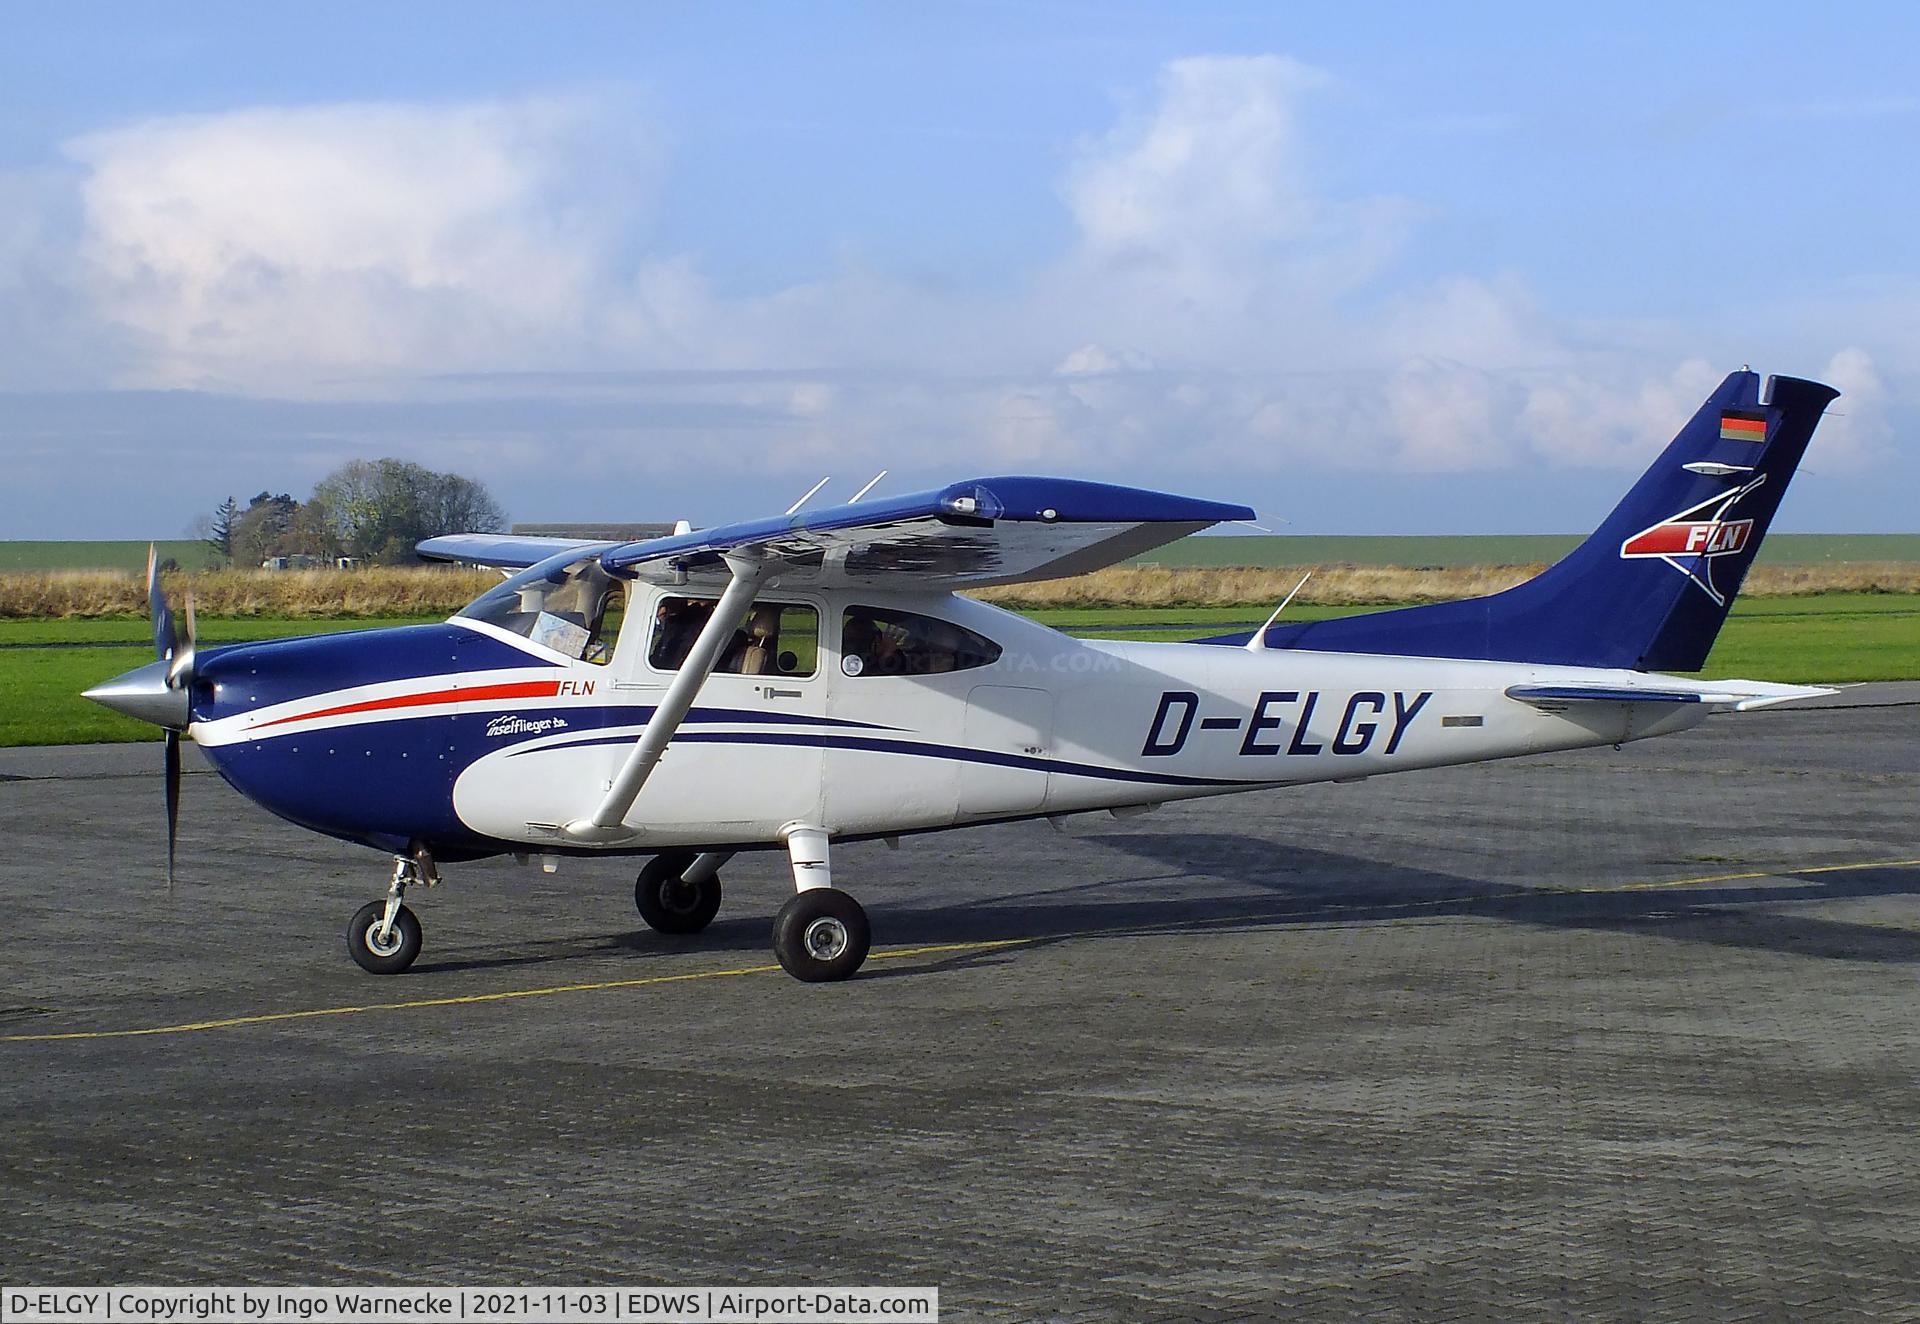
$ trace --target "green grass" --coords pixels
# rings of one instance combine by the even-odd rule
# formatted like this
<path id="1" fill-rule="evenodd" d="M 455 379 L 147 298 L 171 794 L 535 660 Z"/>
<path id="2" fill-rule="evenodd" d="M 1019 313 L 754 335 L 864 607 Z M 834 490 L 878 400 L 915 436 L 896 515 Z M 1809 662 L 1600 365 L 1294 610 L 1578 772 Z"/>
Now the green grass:
<path id="1" fill-rule="evenodd" d="M 99 569 L 145 571 L 149 542 L 141 540 L 117 541 L 62 541 L 0 541 L 0 571 L 94 570 Z M 156 544 L 161 559 L 171 558 L 186 570 L 217 566 L 221 559 L 204 543 L 197 540 L 161 540 Z"/>
<path id="2" fill-rule="evenodd" d="M 150 646 L 150 627 L 145 617 L 118 617 L 101 619 L 0 620 L 0 647 L 56 644 L 65 645 L 83 644 L 93 646 Z M 204 644 L 242 642 L 445 620 L 445 613 L 416 617 L 324 620 L 261 617 L 211 618 L 197 621 L 197 639 Z"/>
<path id="3" fill-rule="evenodd" d="M 1738 601 L 1702 676 L 1817 683 L 1920 678 L 1920 595 L 1835 595 Z M 145 740 L 158 738 L 156 730 L 79 698 L 82 690 L 152 659 L 144 620 L 0 622 L 0 746 Z M 1099 608 L 1032 612 L 1033 618 L 1084 637 L 1177 640 L 1254 627 L 1265 615 L 1256 608 Z M 412 619 L 379 621 L 209 620 L 201 622 L 200 638 L 209 644 L 411 623 Z M 1325 619 L 1378 608 L 1302 606 L 1288 608 L 1287 620 Z"/>
<path id="4" fill-rule="evenodd" d="M 98 620 L 0 621 L 0 747 L 28 745 L 156 740 L 160 734 L 153 727 L 122 716 L 78 696 L 85 689 L 154 659 L 145 618 Z M 419 623 L 436 617 L 325 621 L 261 618 L 209 619 L 197 622 L 197 639 L 204 644 L 231 643 Z"/>
<path id="5" fill-rule="evenodd" d="M 0 650 L 0 736 L 0 746 L 157 740 L 161 734 L 156 728 L 120 715 L 79 697 L 81 691 L 153 659 L 152 646 L 131 648 L 32 648 Z"/>
<path id="6" fill-rule="evenodd" d="M 1133 564 L 1181 567 L 1352 565 L 1368 566 L 1453 567 L 1547 563 L 1559 559 L 1580 542 L 1582 535 L 1442 536 L 1194 536 L 1136 558 Z M 1826 565 L 1847 562 L 1920 562 L 1920 534 L 1771 534 L 1761 546 L 1757 563 L 1778 566 Z"/>

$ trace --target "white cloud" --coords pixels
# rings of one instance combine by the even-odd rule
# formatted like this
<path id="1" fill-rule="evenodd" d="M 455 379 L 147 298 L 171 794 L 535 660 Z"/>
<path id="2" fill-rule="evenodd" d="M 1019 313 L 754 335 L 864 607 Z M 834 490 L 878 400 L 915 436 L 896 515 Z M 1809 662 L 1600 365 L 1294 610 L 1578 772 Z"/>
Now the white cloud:
<path id="1" fill-rule="evenodd" d="M 84 302 L 115 385 L 210 386 L 239 393 L 415 398 L 454 390 L 432 376 L 551 370 L 551 397 L 631 400 L 630 430 L 597 425 L 581 439 L 608 475 L 669 468 L 714 473 L 925 466 L 945 473 L 979 464 L 1179 475 L 1189 487 L 1239 473 L 1314 468 L 1456 471 L 1529 463 L 1632 468 L 1666 440 L 1719 378 L 1720 370 L 1544 308 L 1519 273 L 1411 280 L 1396 270 L 1421 211 L 1405 198 L 1334 196 L 1316 179 L 1307 126 L 1333 79 L 1284 56 L 1177 59 L 1108 133 L 1076 145 L 1059 186 L 1075 231 L 1065 249 L 1010 289 L 939 291 L 858 266 L 758 296 L 717 295 L 699 254 L 647 251 L 647 219 L 670 180 L 663 147 L 624 105 L 594 99 L 260 108 L 134 123 L 70 143 L 78 247 L 50 261 L 46 230 L 0 213 L 0 295 L 35 270 Z M 1844 457 L 1887 441 L 1884 336 L 1828 365 L 1849 397 L 1821 450 Z M 520 434 L 452 439 L 508 476 L 549 464 L 539 423 Z M 641 374 L 622 384 L 569 384 L 574 370 Z M 1911 301 L 1885 295 L 1877 325 L 1897 329 Z"/>
<path id="2" fill-rule="evenodd" d="M 1121 126 L 1081 158 L 1069 173 L 1064 191 L 1089 253 L 1118 262 L 1185 261 L 1223 249 L 1237 252 L 1311 235 L 1321 220 L 1319 202 L 1305 184 L 1298 159 L 1297 103 L 1301 95 L 1327 85 L 1328 76 L 1284 56 L 1200 57 L 1173 61 L 1163 71 L 1159 99 L 1147 117 Z"/>
<path id="3" fill-rule="evenodd" d="M 496 367 L 517 347 L 537 364 L 591 341 L 601 309 L 596 291 L 618 228 L 644 211 L 657 155 L 632 136 L 608 131 L 617 118 L 586 102 L 525 101 L 443 106 L 353 104 L 157 119 L 92 135 L 69 144 L 70 155 L 89 171 L 81 191 L 87 286 L 104 318 L 137 334 L 145 354 L 135 383 L 175 386 L 216 383 L 250 390 L 313 382 L 340 372 Z"/>
<path id="4" fill-rule="evenodd" d="M 1154 365 L 1151 358 L 1137 351 L 1124 348 L 1114 349 L 1090 342 L 1072 351 L 1053 369 L 1055 376 L 1070 377 L 1098 377 L 1124 372 L 1150 371 Z"/>
<path id="5" fill-rule="evenodd" d="M 1887 414 L 1889 395 L 1871 356 L 1859 347 L 1848 347 L 1833 355 L 1820 379 L 1841 392 L 1841 398 L 1830 407 L 1809 453 L 1815 469 L 1856 472 L 1868 467 L 1887 452 L 1893 441 L 1893 429 Z"/>
<path id="6" fill-rule="evenodd" d="M 1631 371 L 1565 372 L 1530 386 L 1517 423 L 1526 443 L 1546 462 L 1627 469 L 1645 465 L 1675 434 L 1726 374 L 1702 360 L 1688 360 L 1661 377 Z"/>
<path id="7" fill-rule="evenodd" d="M 1338 299 L 1374 278 L 1399 254 L 1417 210 L 1397 197 L 1335 199 L 1316 186 L 1302 141 L 1301 112 L 1331 82 L 1330 76 L 1284 56 L 1182 58 L 1165 66 L 1150 106 L 1124 118 L 1105 138 L 1084 144 L 1064 179 L 1063 193 L 1079 231 L 1075 251 L 1042 278 L 1034 301 L 1040 325 L 1060 325 L 1062 334 L 1103 343 L 1121 340 L 1164 364 L 1251 367 L 1286 360 L 1294 367 L 1335 361 L 1327 351 Z"/>

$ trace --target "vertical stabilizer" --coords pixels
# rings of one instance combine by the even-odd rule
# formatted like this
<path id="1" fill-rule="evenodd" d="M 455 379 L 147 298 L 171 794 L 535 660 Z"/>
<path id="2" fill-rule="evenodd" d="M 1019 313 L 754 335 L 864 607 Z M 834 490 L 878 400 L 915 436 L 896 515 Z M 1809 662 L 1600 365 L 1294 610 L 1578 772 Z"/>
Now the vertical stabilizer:
<path id="1" fill-rule="evenodd" d="M 1564 559 L 1525 584 L 1488 597 L 1331 620 L 1275 626 L 1266 633 L 1267 647 L 1519 661 L 1687 672 L 1702 667 L 1824 410 L 1839 393 L 1820 383 L 1789 377 L 1770 378 L 1763 398 L 1758 375 L 1744 370 L 1729 375 L 1595 532 Z M 1251 636 L 1243 634 L 1205 642 L 1243 643 Z"/>

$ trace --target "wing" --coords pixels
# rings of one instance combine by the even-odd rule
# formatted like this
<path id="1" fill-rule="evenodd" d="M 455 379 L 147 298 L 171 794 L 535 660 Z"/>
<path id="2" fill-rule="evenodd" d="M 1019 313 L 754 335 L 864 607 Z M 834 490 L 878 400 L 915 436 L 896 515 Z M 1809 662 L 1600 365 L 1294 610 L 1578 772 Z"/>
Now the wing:
<path id="1" fill-rule="evenodd" d="M 618 545 L 604 541 L 587 541 L 550 537 L 487 534 L 449 534 L 428 539 L 416 544 L 416 553 L 424 559 L 450 561 L 497 568 L 526 568 L 564 552 L 576 550 L 584 555 L 593 550 L 602 550 Z"/>
<path id="2" fill-rule="evenodd" d="M 772 571 L 786 583 L 829 586 L 890 584 L 897 587 L 958 588 L 1033 581 L 1079 574 L 1113 564 L 1220 522 L 1252 519 L 1247 507 L 1080 480 L 1007 476 L 970 480 L 932 491 L 805 511 L 795 515 L 729 525 L 610 548 L 601 558 L 605 567 L 660 581 L 728 577 L 724 554 L 750 550 L 775 563 Z"/>

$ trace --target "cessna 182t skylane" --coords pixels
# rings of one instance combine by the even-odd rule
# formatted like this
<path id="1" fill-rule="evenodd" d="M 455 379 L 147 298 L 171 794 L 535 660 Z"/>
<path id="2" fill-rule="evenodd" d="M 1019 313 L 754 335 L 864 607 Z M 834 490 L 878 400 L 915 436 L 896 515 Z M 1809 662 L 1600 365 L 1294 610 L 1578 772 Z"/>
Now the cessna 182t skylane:
<path id="1" fill-rule="evenodd" d="M 1653 674 L 1700 669 L 1824 408 L 1838 393 L 1816 382 L 1730 374 L 1590 539 L 1535 579 L 1492 596 L 1176 643 L 1081 641 L 953 591 L 1079 574 L 1253 512 L 1245 507 L 1083 481 L 1004 476 L 621 545 L 493 535 L 436 536 L 421 555 L 519 571 L 445 623 L 195 650 L 190 601 L 183 633 L 149 570 L 157 661 L 88 692 L 91 699 L 165 727 L 170 869 L 183 733 L 240 792 L 293 823 L 394 854 L 390 891 L 355 914 L 347 934 L 353 959 L 375 974 L 406 970 L 421 949 L 420 922 L 402 901 L 410 884 L 436 882 L 439 864 L 491 856 L 651 855 L 635 886 L 640 916 L 664 934 L 698 933 L 721 905 L 720 869 L 737 851 L 785 848 L 796 888 L 773 924 L 779 962 L 802 981 L 846 979 L 869 952 L 868 917 L 830 874 L 830 843 L 1162 802 L 1635 740 L 1687 729 L 1708 716 L 1831 691 Z"/>

